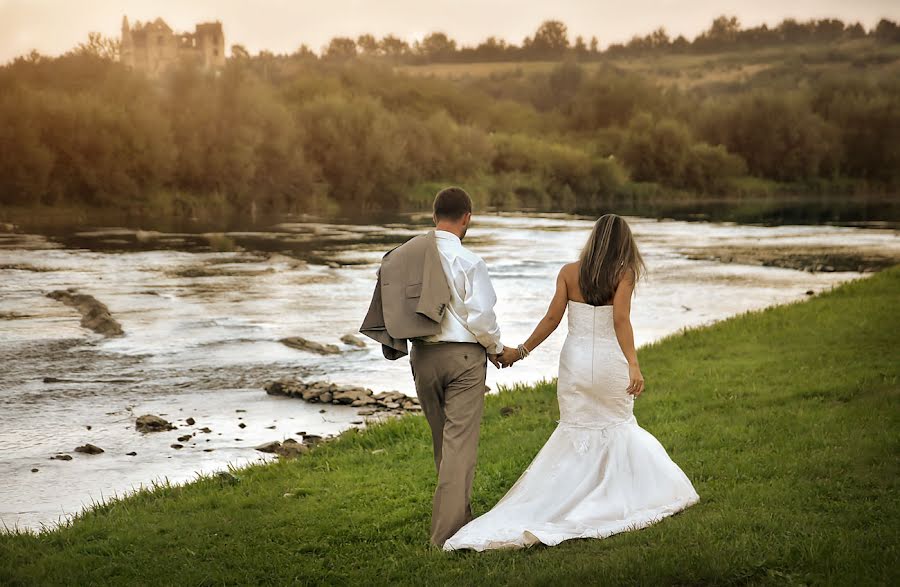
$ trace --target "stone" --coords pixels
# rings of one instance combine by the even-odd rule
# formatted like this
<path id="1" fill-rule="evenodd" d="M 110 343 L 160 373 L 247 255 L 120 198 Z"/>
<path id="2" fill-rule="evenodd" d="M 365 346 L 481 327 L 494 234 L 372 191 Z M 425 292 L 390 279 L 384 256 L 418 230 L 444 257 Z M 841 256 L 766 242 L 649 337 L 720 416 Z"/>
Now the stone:
<path id="1" fill-rule="evenodd" d="M 185 420 L 186 424 L 190 425 L 194 425 L 195 423 L 195 422 L 194 418 L 190 417 Z"/>
<path id="2" fill-rule="evenodd" d="M 356 336 L 352 334 L 345 334 L 340 340 L 345 344 L 359 348 L 365 348 L 366 344 L 363 340 Z"/>
<path id="3" fill-rule="evenodd" d="M 323 441 L 323 437 L 313 434 L 303 435 L 303 443 L 309 445 L 313 446 L 322 442 Z"/>
<path id="4" fill-rule="evenodd" d="M 280 457 L 289 458 L 294 458 L 309 451 L 309 447 L 292 439 L 286 439 L 280 446 L 276 452 Z"/>
<path id="5" fill-rule="evenodd" d="M 39 469 L 37 468 L 32 468 L 31 471 L 33 473 L 35 473 L 39 471 Z"/>
<path id="6" fill-rule="evenodd" d="M 176 428 L 168 421 L 158 416 L 150 414 L 137 417 L 135 427 L 138 431 L 146 433 L 151 432 L 155 432 L 171 430 Z"/>
<path id="7" fill-rule="evenodd" d="M 183 448 L 183 446 L 182 444 L 174 443 L 176 444 L 171 444 L 170 447 L 174 449 L 179 449 Z"/>
<path id="8" fill-rule="evenodd" d="M 49 458 L 52 460 L 59 460 L 68 461 L 72 460 L 73 457 L 71 455 L 63 454 L 58 454 Z"/>
<path id="9" fill-rule="evenodd" d="M 49 298 L 54 299 L 77 309 L 81 315 L 81 326 L 108 337 L 120 336 L 124 334 L 120 324 L 112 317 L 107 307 L 92 296 L 85 294 L 80 294 L 65 290 L 56 290 L 46 294 Z"/>
<path id="10" fill-rule="evenodd" d="M 176 439 L 180 442 L 184 442 L 189 441 L 192 437 L 191 433 L 186 435 L 181 436 Z"/>
<path id="11" fill-rule="evenodd" d="M 364 421 L 360 420 L 356 420 L 349 422 L 354 425 L 360 425 L 364 424 Z"/>
<path id="12" fill-rule="evenodd" d="M 87 443 L 87 444 L 75 448 L 74 451 L 87 454 L 99 454 L 105 452 L 103 449 L 93 444 Z"/>
<path id="13" fill-rule="evenodd" d="M 279 441 L 272 441 L 255 447 L 254 448 L 259 451 L 269 453 L 275 453 L 281 444 Z"/>
<path id="14" fill-rule="evenodd" d="M 240 482 L 240 478 L 227 471 L 220 471 L 215 474 L 215 478 L 225 483 L 232 484 L 236 484 Z"/>
<path id="15" fill-rule="evenodd" d="M 206 427 L 202 428 L 199 431 L 203 433 L 211 433 L 212 431 L 210 428 Z"/>
<path id="16" fill-rule="evenodd" d="M 366 408 L 358 411 L 357 414 L 361 416 L 368 416 L 372 415 L 376 413 L 376 409 L 372 408 Z"/>
<path id="17" fill-rule="evenodd" d="M 276 425 L 271 425 L 273 426 L 268 426 L 264 428 L 268 429 L 276 429 Z"/>
<path id="18" fill-rule="evenodd" d="M 323 355 L 340 354 L 340 350 L 336 345 L 330 344 L 323 344 L 300 337 L 289 337 L 280 339 L 281 343 L 296 349 Z"/>
<path id="19" fill-rule="evenodd" d="M 137 453 L 133 451 L 131 452 L 126 453 L 126 456 L 136 456 L 137 454 Z"/>
<path id="20" fill-rule="evenodd" d="M 244 428 L 246 428 L 246 424 L 242 422 L 238 426 L 243 429 Z"/>
<path id="21" fill-rule="evenodd" d="M 319 397 L 319 401 L 323 403 L 331 403 L 333 400 L 333 396 L 331 392 L 326 391 L 322 393 Z"/>

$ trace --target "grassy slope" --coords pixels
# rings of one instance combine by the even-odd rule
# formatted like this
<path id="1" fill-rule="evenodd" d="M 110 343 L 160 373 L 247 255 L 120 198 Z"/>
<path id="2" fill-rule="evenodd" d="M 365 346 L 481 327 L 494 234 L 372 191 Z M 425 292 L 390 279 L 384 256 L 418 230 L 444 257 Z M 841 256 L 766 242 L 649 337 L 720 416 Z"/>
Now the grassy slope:
<path id="1" fill-rule="evenodd" d="M 429 584 L 561 584 L 812 583 L 865 584 L 898 582 L 898 416 L 900 266 L 805 302 L 740 316 L 708 328 L 688 331 L 640 351 L 649 389 L 635 409 L 640 424 L 654 434 L 691 478 L 702 502 L 652 527 L 603 540 L 571 541 L 557 547 L 510 552 L 444 554 L 426 547 L 433 476 L 426 422 L 413 416 L 346 437 L 299 460 L 240 470 L 241 482 L 232 486 L 207 478 L 183 487 L 166 487 L 107 504 L 66 528 L 38 536 L 24 534 L 0 536 L 0 583 L 151 583 L 176 584 L 260 583 L 345 584 L 402 583 Z M 475 513 L 485 511 L 509 488 L 554 428 L 557 415 L 553 384 L 514 389 L 488 398 L 475 491 Z M 514 416 L 500 417 L 501 406 L 521 406 Z"/>
<path id="2" fill-rule="evenodd" d="M 900 74 L 900 45 L 882 44 L 870 39 L 828 44 L 814 44 L 779 47 L 775 46 L 707 53 L 662 53 L 643 56 L 606 56 L 600 61 L 582 63 L 589 71 L 607 64 L 640 74 L 662 85 L 676 85 L 684 89 L 708 84 L 745 82 L 760 72 L 784 66 L 800 67 L 808 72 L 860 73 L 863 63 L 865 72 L 874 77 L 888 77 Z M 547 73 L 559 64 L 555 61 L 527 61 L 521 62 L 445 63 L 398 66 L 397 71 L 412 75 L 422 75 L 455 80 L 516 73 Z"/>

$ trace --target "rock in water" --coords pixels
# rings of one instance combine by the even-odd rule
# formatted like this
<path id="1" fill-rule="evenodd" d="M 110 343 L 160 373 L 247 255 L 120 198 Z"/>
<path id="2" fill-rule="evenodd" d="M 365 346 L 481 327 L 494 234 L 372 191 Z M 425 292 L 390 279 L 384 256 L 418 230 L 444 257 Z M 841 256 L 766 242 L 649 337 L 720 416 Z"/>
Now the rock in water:
<path id="1" fill-rule="evenodd" d="M 62 460 L 67 461 L 72 460 L 73 457 L 71 455 L 63 454 L 58 454 L 49 458 L 52 460 Z"/>
<path id="2" fill-rule="evenodd" d="M 309 447 L 293 439 L 287 439 L 283 442 L 277 441 L 268 442 L 254 448 L 262 452 L 277 454 L 279 457 L 289 458 L 294 458 L 309 451 Z"/>
<path id="3" fill-rule="evenodd" d="M 105 452 L 103 449 L 93 444 L 87 443 L 87 444 L 75 448 L 74 451 L 89 454 L 99 454 Z"/>
<path id="4" fill-rule="evenodd" d="M 136 429 L 141 432 L 154 432 L 172 430 L 176 428 L 166 420 L 156 415 L 147 414 L 137 418 L 135 426 Z"/>
<path id="5" fill-rule="evenodd" d="M 269 453 L 275 453 L 278 448 L 279 448 L 281 443 L 278 441 L 274 441 L 253 447 L 259 451 Z"/>
<path id="6" fill-rule="evenodd" d="M 85 294 L 80 294 L 64 290 L 55 290 L 46 295 L 76 309 L 82 314 L 81 326 L 108 337 L 119 336 L 124 334 L 120 324 L 112 317 L 107 307 L 92 296 Z"/>
<path id="7" fill-rule="evenodd" d="M 353 346 L 360 348 L 365 348 L 366 346 L 365 342 L 357 336 L 350 334 L 342 336 L 341 341 L 348 345 Z"/>
<path id="8" fill-rule="evenodd" d="M 336 345 L 328 344 L 323 344 L 305 339 L 301 337 L 289 337 L 280 339 L 280 342 L 292 348 L 298 349 L 323 355 L 340 354 L 340 350 Z"/>

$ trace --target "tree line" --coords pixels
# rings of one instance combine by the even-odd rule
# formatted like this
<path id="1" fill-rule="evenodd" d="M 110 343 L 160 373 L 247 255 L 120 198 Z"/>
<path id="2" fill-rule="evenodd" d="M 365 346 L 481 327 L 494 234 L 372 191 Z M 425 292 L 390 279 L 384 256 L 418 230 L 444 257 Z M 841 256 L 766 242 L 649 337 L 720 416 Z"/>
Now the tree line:
<path id="1" fill-rule="evenodd" d="M 789 18 L 770 28 L 767 24 L 744 28 L 736 17 L 723 15 L 715 19 L 709 28 L 690 40 L 682 35 L 672 38 L 663 26 L 645 35 L 636 35 L 624 43 L 614 43 L 601 51 L 598 37 L 586 38 L 580 35 L 571 40 L 567 25 L 558 20 L 544 21 L 533 34 L 524 38 L 519 45 L 493 36 L 473 46 L 462 45 L 443 32 L 432 32 L 420 40 L 410 43 L 394 35 L 377 38 L 369 33 L 355 37 L 334 37 L 317 55 L 323 59 L 342 60 L 357 58 L 385 60 L 397 64 L 464 63 L 507 61 L 561 60 L 568 57 L 583 61 L 595 60 L 613 56 L 637 56 L 655 52 L 704 53 L 814 43 L 825 43 L 868 38 L 890 44 L 900 42 L 900 25 L 888 19 L 882 19 L 868 31 L 859 22 L 845 23 L 838 19 L 812 19 L 804 22 Z M 316 58 L 316 52 L 303 44 L 294 55 Z M 242 45 L 234 45 L 231 54 L 238 56 L 250 56 Z"/>
<path id="2" fill-rule="evenodd" d="M 309 212 L 393 210 L 427 205 L 437 187 L 446 183 L 467 185 L 482 205 L 571 210 L 593 210 L 613 198 L 689 194 L 739 194 L 762 189 L 822 191 L 895 190 L 900 184 L 900 80 L 846 67 L 825 73 L 787 59 L 740 83 L 705 85 L 685 90 L 618 67 L 614 61 L 595 66 L 566 59 L 548 70 L 516 71 L 457 81 L 411 76 L 379 62 L 266 56 L 232 58 L 218 75 L 183 63 L 156 81 L 123 67 L 96 39 L 57 59 L 30 54 L 0 68 L 0 205 L 66 204 L 186 214 L 212 209 Z"/>

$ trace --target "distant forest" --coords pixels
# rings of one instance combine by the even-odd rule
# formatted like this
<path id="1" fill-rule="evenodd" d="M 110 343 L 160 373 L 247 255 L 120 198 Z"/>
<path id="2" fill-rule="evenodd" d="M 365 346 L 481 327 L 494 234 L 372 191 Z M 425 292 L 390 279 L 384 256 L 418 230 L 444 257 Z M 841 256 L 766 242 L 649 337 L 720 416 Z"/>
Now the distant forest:
<path id="1" fill-rule="evenodd" d="M 669 39 L 664 30 L 598 51 L 596 40 L 570 39 L 564 23 L 547 21 L 518 47 L 492 38 L 474 47 L 461 47 L 439 32 L 411 45 L 392 37 L 334 38 L 319 56 L 305 47 L 291 55 L 251 54 L 235 45 L 224 71 L 206 73 L 186 62 L 154 80 L 117 63 L 117 42 L 94 35 L 64 56 L 52 58 L 33 53 L 0 67 L 0 204 L 12 206 L 76 206 L 184 215 L 247 211 L 332 213 L 423 208 L 439 186 L 451 183 L 466 186 L 481 205 L 505 209 L 594 210 L 617 198 L 745 197 L 798 193 L 831 194 L 894 193 L 900 185 L 900 37 L 897 24 L 883 19 L 872 31 L 831 19 L 742 29 L 735 18 L 721 17 L 693 40 Z M 434 68 L 450 63 L 466 74 L 449 80 Z M 492 67 L 501 62 L 518 62 L 514 67 Z"/>

